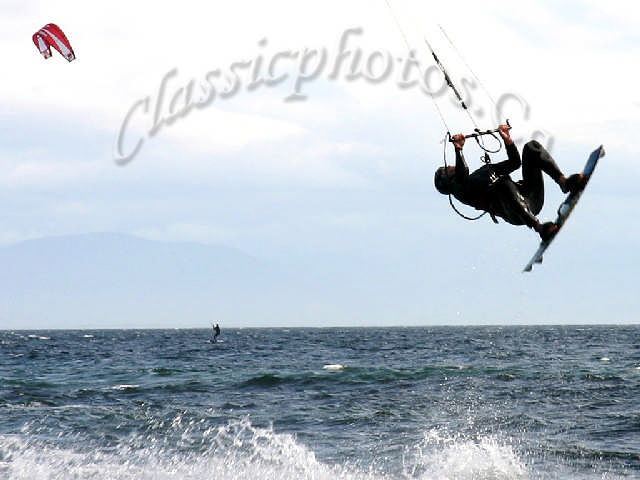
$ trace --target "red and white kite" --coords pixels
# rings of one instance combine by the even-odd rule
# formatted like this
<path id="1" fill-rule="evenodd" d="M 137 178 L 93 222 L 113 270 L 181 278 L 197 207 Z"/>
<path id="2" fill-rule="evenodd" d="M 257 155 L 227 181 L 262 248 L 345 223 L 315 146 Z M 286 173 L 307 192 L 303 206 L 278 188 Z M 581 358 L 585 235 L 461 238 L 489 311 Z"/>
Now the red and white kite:
<path id="1" fill-rule="evenodd" d="M 32 38 L 34 43 L 46 60 L 52 55 L 51 51 L 51 47 L 55 48 L 64 58 L 70 62 L 76 58 L 73 50 L 69 41 L 64 33 L 57 25 L 51 23 L 44 26 L 44 27 L 34 34 Z"/>

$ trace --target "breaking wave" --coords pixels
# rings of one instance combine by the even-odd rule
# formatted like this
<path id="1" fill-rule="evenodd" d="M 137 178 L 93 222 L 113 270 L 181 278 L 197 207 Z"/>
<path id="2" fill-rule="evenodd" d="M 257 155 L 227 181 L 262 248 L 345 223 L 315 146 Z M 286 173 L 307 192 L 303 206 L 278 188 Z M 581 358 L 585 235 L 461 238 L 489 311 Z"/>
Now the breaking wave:
<path id="1" fill-rule="evenodd" d="M 231 421 L 223 426 L 206 428 L 204 420 L 184 422 L 182 417 L 176 417 L 169 425 L 174 434 L 162 435 L 157 432 L 143 435 L 133 434 L 114 443 L 106 439 L 98 445 L 95 441 L 85 441 L 78 435 L 60 436 L 54 439 L 44 438 L 36 428 L 25 428 L 21 434 L 0 436 L 0 478 L 20 480 L 104 479 L 117 480 L 134 479 L 138 480 L 201 479 L 234 480 L 246 479 L 293 480 L 376 480 L 409 479 L 439 480 L 522 479 L 528 478 L 526 468 L 512 448 L 491 438 L 482 438 L 478 440 L 459 439 L 434 431 L 425 434 L 424 440 L 403 454 L 403 471 L 389 472 L 374 460 L 369 465 L 324 463 L 318 460 L 314 452 L 290 434 L 277 433 L 271 428 L 254 427 L 248 418 Z"/>

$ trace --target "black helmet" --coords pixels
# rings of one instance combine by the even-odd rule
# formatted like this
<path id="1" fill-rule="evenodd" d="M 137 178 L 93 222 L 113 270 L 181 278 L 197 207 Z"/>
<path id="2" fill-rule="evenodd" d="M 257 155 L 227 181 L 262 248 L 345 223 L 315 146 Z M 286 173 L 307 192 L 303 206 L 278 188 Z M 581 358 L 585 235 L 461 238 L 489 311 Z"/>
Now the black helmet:
<path id="1" fill-rule="evenodd" d="M 453 192 L 453 180 L 450 176 L 449 172 L 447 171 L 447 167 L 441 167 L 436 170 L 434 178 L 434 184 L 437 190 L 442 194 L 448 195 Z"/>

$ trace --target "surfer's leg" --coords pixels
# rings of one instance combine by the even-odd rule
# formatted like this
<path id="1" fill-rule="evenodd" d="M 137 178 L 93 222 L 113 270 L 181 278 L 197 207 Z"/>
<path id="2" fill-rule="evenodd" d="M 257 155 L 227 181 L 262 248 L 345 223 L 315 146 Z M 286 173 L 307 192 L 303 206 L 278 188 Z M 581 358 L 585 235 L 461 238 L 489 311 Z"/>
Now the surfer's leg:
<path id="1" fill-rule="evenodd" d="M 514 182 L 507 178 L 503 178 L 494 185 L 494 193 L 501 212 L 501 216 L 508 222 L 514 225 L 526 225 L 536 231 L 540 229 L 540 224 L 529 204 L 528 200 L 521 192 Z"/>
<path id="2" fill-rule="evenodd" d="M 530 207 L 528 199 L 524 197 L 517 185 L 509 179 L 503 179 L 494 186 L 494 191 L 500 212 L 500 216 L 513 225 L 525 225 L 532 229 L 539 234 L 542 240 L 547 241 L 551 239 L 557 232 L 558 228 L 556 224 L 552 222 L 544 223 L 540 222 Z"/>
<path id="3" fill-rule="evenodd" d="M 540 169 L 551 177 L 557 183 L 559 184 L 564 175 L 549 152 L 536 140 L 532 140 L 525 145 L 523 149 L 523 179 L 528 173 L 534 175 L 530 180 L 537 181 Z M 530 169 L 529 173 L 525 169 Z"/>
<path id="4" fill-rule="evenodd" d="M 523 149 L 522 162 L 522 169 L 523 179 L 521 183 L 521 192 L 525 196 L 532 211 L 535 214 L 539 213 L 544 203 L 544 185 L 542 171 L 549 175 L 563 190 L 566 180 L 562 172 L 552 157 L 547 151 L 539 142 L 532 140 L 525 145 Z"/>
<path id="5" fill-rule="evenodd" d="M 553 179 L 560 187 L 563 193 L 568 193 L 577 191 L 582 189 L 586 182 L 585 176 L 581 173 L 574 174 L 566 178 L 553 158 L 549 153 L 539 142 L 532 140 L 523 147 L 522 163 L 523 179 L 521 185 L 521 191 L 526 196 L 531 208 L 535 214 L 539 213 L 544 203 L 544 185 L 541 172 L 543 171 Z"/>

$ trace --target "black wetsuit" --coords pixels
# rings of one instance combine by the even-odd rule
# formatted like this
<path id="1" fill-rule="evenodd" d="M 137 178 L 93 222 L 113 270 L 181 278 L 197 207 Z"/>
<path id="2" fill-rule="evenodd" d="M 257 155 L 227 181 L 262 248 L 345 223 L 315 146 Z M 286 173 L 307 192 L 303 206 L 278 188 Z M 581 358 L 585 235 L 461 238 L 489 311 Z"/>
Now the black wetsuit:
<path id="1" fill-rule="evenodd" d="M 557 182 L 563 174 L 553 159 L 538 141 L 531 141 L 524 146 L 522 160 L 515 144 L 505 146 L 509 158 L 499 163 L 484 165 L 470 174 L 462 152 L 457 149 L 453 194 L 458 200 L 479 210 L 483 210 L 514 225 L 526 225 L 532 228 L 538 223 L 536 216 L 544 205 L 544 186 L 542 172 L 546 173 Z M 508 175 L 518 169 L 522 166 L 522 181 L 514 182 Z"/>
<path id="2" fill-rule="evenodd" d="M 220 328 L 217 324 L 214 328 L 214 335 L 213 340 L 216 341 L 217 341 L 217 338 L 220 334 Z"/>

